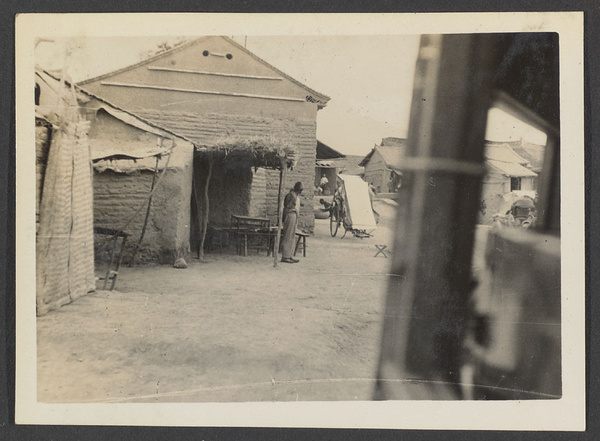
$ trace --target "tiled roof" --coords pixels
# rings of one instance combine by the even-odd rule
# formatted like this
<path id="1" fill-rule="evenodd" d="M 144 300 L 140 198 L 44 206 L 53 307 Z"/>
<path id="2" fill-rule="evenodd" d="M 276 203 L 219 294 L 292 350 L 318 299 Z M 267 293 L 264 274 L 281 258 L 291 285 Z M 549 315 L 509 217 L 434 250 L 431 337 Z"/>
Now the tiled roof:
<path id="1" fill-rule="evenodd" d="M 520 156 L 527 160 L 530 165 L 532 170 L 537 171 L 541 171 L 543 166 L 544 157 L 544 153 L 545 149 L 544 146 L 533 144 L 524 141 L 519 143 L 516 145 L 512 145 L 512 149 Z"/>
<path id="2" fill-rule="evenodd" d="M 522 157 L 515 153 L 509 144 L 504 143 L 502 144 L 487 144 L 485 150 L 485 158 L 487 159 L 509 163 L 519 164 L 524 165 L 528 165 L 528 160 Z"/>
<path id="3" fill-rule="evenodd" d="M 387 138 L 383 138 L 381 142 L 381 146 L 401 146 L 405 145 L 406 141 L 406 139 L 405 138 L 391 137 L 385 137 Z"/>
<path id="4" fill-rule="evenodd" d="M 317 160 L 315 165 L 317 166 L 315 167 L 328 168 L 335 168 L 336 166 L 335 162 L 330 160 Z"/>
<path id="5" fill-rule="evenodd" d="M 316 156 L 317 160 L 326 159 L 330 159 L 341 158 L 345 157 L 345 155 L 337 151 L 318 140 L 317 141 L 317 145 Z"/>
<path id="6" fill-rule="evenodd" d="M 406 139 L 389 137 L 387 138 L 383 138 L 382 145 L 376 145 L 362 160 L 359 165 L 364 167 L 370 160 L 373 154 L 377 151 L 381 154 L 384 160 L 389 167 L 395 170 L 400 170 L 402 159 L 406 151 Z"/>
<path id="7" fill-rule="evenodd" d="M 505 175 L 511 177 L 534 177 L 538 175 L 536 173 L 526 168 L 521 165 L 516 163 L 506 162 L 489 159 L 485 162 L 489 165 L 501 171 Z"/>
<path id="8" fill-rule="evenodd" d="M 364 168 L 361 166 L 359 164 L 363 158 L 362 156 L 354 155 L 347 155 L 343 158 L 335 159 L 334 161 L 339 172 L 340 170 L 343 174 L 358 175 L 364 173 Z"/>

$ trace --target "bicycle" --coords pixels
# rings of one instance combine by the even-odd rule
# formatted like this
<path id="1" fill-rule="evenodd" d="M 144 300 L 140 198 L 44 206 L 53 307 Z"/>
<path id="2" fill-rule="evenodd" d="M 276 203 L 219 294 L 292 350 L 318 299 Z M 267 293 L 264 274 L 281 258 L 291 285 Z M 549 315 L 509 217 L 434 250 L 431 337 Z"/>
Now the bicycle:
<path id="1" fill-rule="evenodd" d="M 344 216 L 344 207 L 342 201 L 335 197 L 329 209 L 330 215 L 330 233 L 332 237 L 335 237 L 338 231 L 339 227 L 343 220 Z"/>

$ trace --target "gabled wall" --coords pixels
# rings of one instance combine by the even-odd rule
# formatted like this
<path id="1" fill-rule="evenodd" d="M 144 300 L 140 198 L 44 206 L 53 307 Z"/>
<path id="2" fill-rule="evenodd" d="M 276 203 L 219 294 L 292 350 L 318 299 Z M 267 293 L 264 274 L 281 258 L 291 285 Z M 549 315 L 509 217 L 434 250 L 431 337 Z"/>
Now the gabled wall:
<path id="1" fill-rule="evenodd" d="M 388 184 L 390 180 L 390 171 L 387 166 L 383 157 L 377 150 L 375 150 L 368 162 L 364 167 L 364 177 L 365 181 L 373 185 L 378 193 L 385 193 L 389 192 L 389 188 Z"/>
<path id="2" fill-rule="evenodd" d="M 116 105 L 130 110 L 139 109 L 162 109 L 178 112 L 201 113 L 212 112 L 228 114 L 249 114 L 274 117 L 304 117 L 308 109 L 314 113 L 317 106 L 306 101 L 308 90 L 277 72 L 227 40 L 217 36 L 205 38 L 178 51 L 171 52 L 130 69 L 114 73 L 102 78 L 83 83 L 82 87 Z M 213 55 L 203 56 L 205 50 L 210 54 L 232 54 L 232 59 Z M 253 95 L 267 98 L 246 97 L 241 95 Z M 196 93 L 191 91 L 202 91 L 211 93 Z M 197 73 L 206 72 L 213 75 Z"/>
<path id="3" fill-rule="evenodd" d="M 255 138 L 275 136 L 286 140 L 296 148 L 298 165 L 287 177 L 285 192 L 300 180 L 309 190 L 313 182 L 316 144 L 316 120 L 318 104 L 311 102 L 312 91 L 293 81 L 257 59 L 238 46 L 221 37 L 208 37 L 200 41 L 131 68 L 84 83 L 82 87 L 114 104 L 191 140 L 199 146 L 209 146 L 230 137 Z M 252 186 L 250 201 L 264 201 L 266 214 L 276 221 L 279 172 L 265 171 L 266 183 Z M 304 197 L 310 200 L 300 214 L 300 227 L 309 230 L 314 228 L 314 217 L 312 213 L 312 191 L 307 191 Z M 204 75 L 196 72 L 212 72 L 220 75 Z M 263 210 L 252 205 L 252 210 Z M 195 93 L 199 91 L 212 93 Z"/>

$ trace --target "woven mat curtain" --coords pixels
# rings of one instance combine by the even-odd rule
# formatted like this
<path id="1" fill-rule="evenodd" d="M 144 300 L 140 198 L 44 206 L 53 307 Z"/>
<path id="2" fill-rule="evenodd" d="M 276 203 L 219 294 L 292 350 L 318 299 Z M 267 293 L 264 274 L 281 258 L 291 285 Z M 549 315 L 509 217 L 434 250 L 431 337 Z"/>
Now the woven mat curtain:
<path id="1" fill-rule="evenodd" d="M 90 122 L 79 121 L 76 115 L 73 122 L 65 122 L 52 133 L 40 207 L 40 221 L 37 239 L 36 266 L 37 280 L 37 314 L 41 315 L 68 303 L 95 289 L 93 242 L 93 199 L 92 178 L 87 134 Z"/>

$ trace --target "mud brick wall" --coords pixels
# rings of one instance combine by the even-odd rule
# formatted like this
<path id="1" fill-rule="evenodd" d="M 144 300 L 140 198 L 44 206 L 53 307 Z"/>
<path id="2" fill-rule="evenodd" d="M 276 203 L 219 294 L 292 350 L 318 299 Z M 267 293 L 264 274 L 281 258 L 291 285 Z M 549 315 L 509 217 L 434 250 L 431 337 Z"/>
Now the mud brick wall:
<path id="1" fill-rule="evenodd" d="M 157 189 L 153 192 L 149 218 L 143 241 L 134 262 L 139 263 L 153 262 L 171 264 L 178 257 L 186 258 L 189 254 L 190 202 L 192 179 L 191 160 L 189 166 L 182 168 L 169 168 L 160 181 L 156 180 Z M 152 179 L 153 171 L 139 170 L 129 173 L 118 173 L 111 170 L 94 173 L 94 217 L 96 226 L 119 230 L 122 229 L 130 235 L 123 260 L 125 264 L 129 263 L 143 227 Z M 106 249 L 102 253 L 103 237 L 96 237 L 96 260 L 106 260 Z"/>
<path id="2" fill-rule="evenodd" d="M 316 152 L 316 110 L 307 111 L 305 115 L 287 118 L 277 118 L 255 115 L 241 115 L 212 113 L 200 114 L 181 112 L 172 112 L 143 109 L 136 109 L 137 114 L 163 127 L 167 127 L 197 144 L 209 146 L 227 138 L 263 138 L 271 136 L 285 141 L 296 149 L 297 165 L 294 170 L 288 172 L 284 189 L 284 194 L 288 192 L 296 181 L 301 181 L 306 189 L 304 195 L 304 201 L 299 220 L 299 227 L 311 232 L 314 228 L 314 217 L 312 207 L 313 192 L 311 191 L 314 180 Z M 279 180 L 279 171 L 266 170 L 266 189 L 265 196 L 266 214 L 275 224 L 277 211 L 277 200 Z M 263 192 L 260 182 L 252 187 L 251 200 L 260 201 L 262 196 L 256 193 Z"/>
<path id="3" fill-rule="evenodd" d="M 148 221 L 143 240 L 133 263 L 144 263 L 148 262 L 172 264 L 179 257 L 187 258 L 189 253 L 190 223 L 190 209 L 192 178 L 193 144 L 178 138 L 164 140 L 164 147 L 173 149 L 169 154 L 162 156 L 159 161 Z M 140 159 L 105 159 L 94 162 L 94 226 L 126 231 L 129 235 L 123 261 L 126 265 L 131 261 L 137 243 L 142 233 L 156 162 L 156 157 L 144 157 Z M 119 147 L 124 151 L 143 152 L 156 145 L 158 136 L 124 123 L 101 110 L 91 115 L 92 123 L 89 135 L 92 147 Z M 104 244 L 110 237 L 95 235 L 96 261 L 104 263 L 110 256 Z M 168 171 L 162 175 L 166 166 Z"/>
<path id="4" fill-rule="evenodd" d="M 229 164 L 220 164 L 216 163 L 213 167 L 208 193 L 209 199 L 209 225 L 223 227 L 230 225 L 232 214 L 241 215 L 249 215 L 253 175 L 250 167 L 232 166 Z M 205 179 L 208 169 L 206 162 L 199 160 L 199 156 L 197 156 L 194 168 L 195 177 L 199 179 L 198 188 L 201 195 L 201 210 L 204 210 L 203 197 L 205 189 Z"/>
<path id="5" fill-rule="evenodd" d="M 252 169 L 253 174 L 252 178 L 251 197 L 249 211 L 249 215 L 255 217 L 266 217 L 267 213 L 267 200 L 266 196 L 267 178 L 267 174 L 265 169 L 259 168 L 256 171 Z"/>

